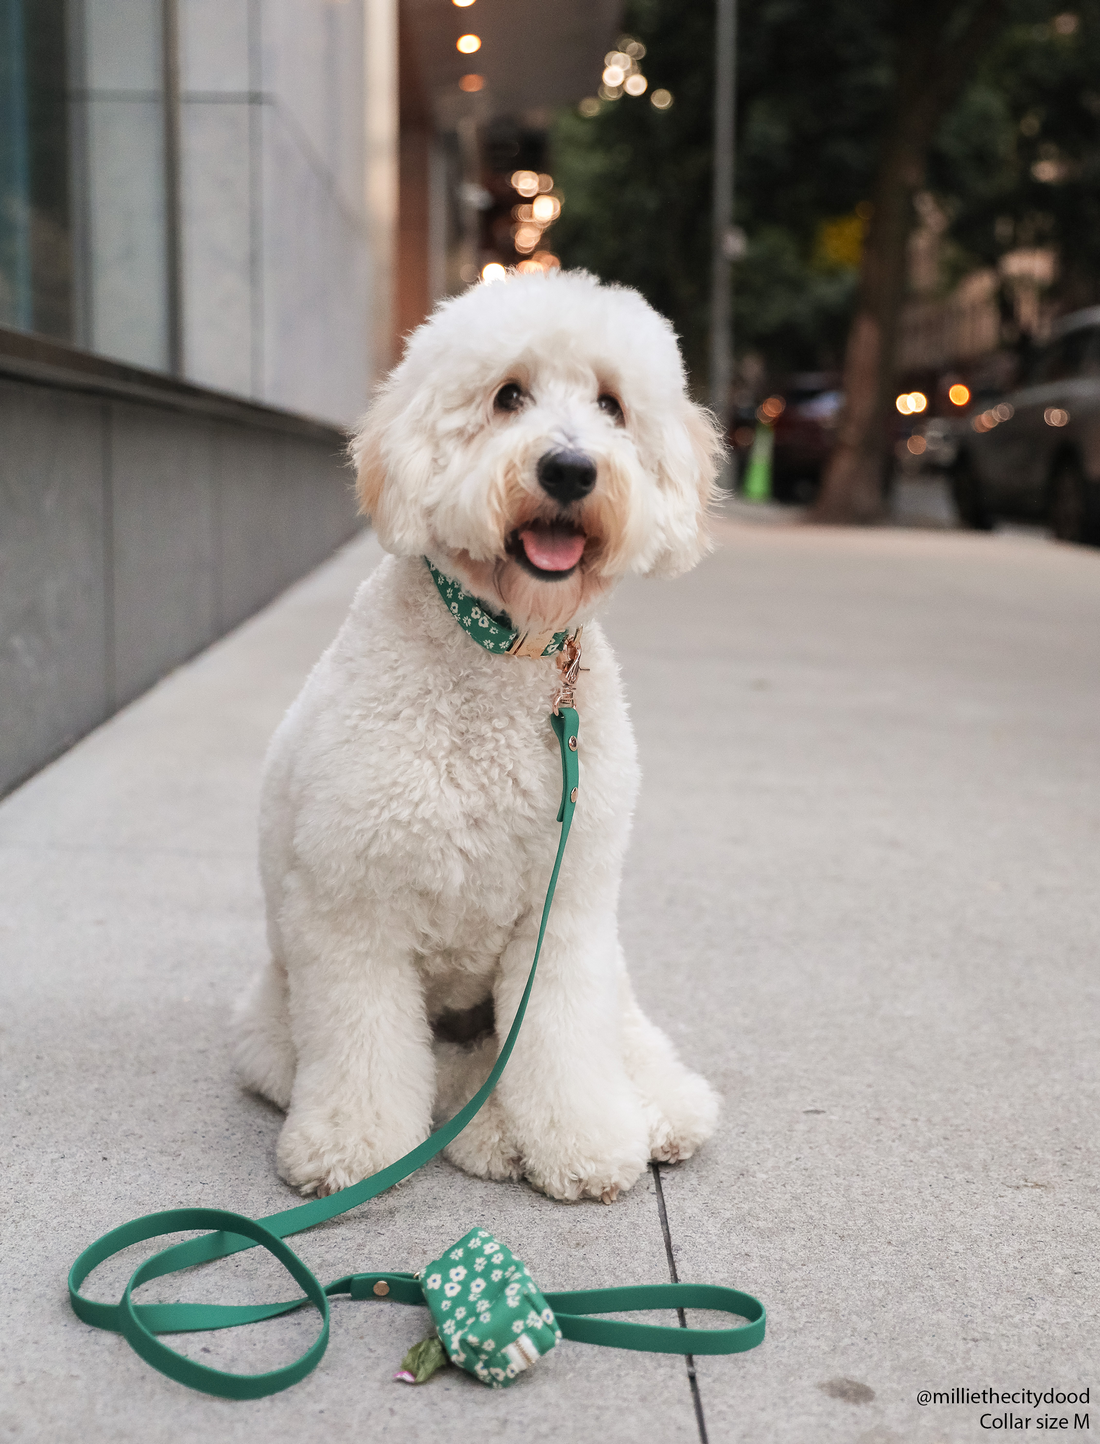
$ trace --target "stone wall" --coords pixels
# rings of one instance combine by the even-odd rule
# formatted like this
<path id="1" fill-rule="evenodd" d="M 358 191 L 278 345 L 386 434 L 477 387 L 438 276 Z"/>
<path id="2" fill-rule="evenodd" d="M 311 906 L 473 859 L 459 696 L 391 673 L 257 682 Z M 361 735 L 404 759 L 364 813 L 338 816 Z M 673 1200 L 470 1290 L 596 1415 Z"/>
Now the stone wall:
<path id="1" fill-rule="evenodd" d="M 13 787 L 170 670 L 239 623 L 333 551 L 358 527 L 343 434 L 337 429 L 11 332 L 0 332 L 0 794 Z"/>

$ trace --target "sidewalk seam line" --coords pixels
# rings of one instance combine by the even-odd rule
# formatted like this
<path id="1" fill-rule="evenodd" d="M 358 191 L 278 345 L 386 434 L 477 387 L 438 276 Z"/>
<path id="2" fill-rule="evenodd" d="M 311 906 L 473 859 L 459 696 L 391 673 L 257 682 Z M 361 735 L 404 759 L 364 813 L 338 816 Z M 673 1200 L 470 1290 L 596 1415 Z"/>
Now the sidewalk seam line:
<path id="1" fill-rule="evenodd" d="M 656 1161 L 651 1161 L 649 1165 L 654 1180 L 658 1211 L 671 1281 L 675 1284 L 679 1282 L 661 1179 L 660 1166 Z M 709 1444 L 700 1390 L 693 1355 L 684 1354 L 685 1362 L 694 1411 L 701 1444 Z M 687 1328 L 686 1315 L 681 1307 L 676 1310 L 680 1328 Z"/>

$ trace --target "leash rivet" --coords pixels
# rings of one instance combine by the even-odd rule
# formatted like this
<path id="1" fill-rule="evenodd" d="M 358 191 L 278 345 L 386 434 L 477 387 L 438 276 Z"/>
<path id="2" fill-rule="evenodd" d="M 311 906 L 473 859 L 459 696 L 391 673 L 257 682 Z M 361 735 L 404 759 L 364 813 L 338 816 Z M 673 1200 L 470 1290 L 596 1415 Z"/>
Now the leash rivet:
<path id="1" fill-rule="evenodd" d="M 576 803 L 578 795 L 578 788 L 574 787 L 571 791 L 570 796 L 570 800 L 572 803 Z"/>
<path id="2" fill-rule="evenodd" d="M 578 740 L 576 736 L 571 736 L 568 740 L 568 745 L 571 751 L 577 751 L 578 745 Z"/>
<path id="3" fill-rule="evenodd" d="M 384 1280 L 379 1280 L 373 1286 L 373 1291 L 376 1296 L 383 1297 L 387 1296 L 390 1291 L 390 1285 Z"/>

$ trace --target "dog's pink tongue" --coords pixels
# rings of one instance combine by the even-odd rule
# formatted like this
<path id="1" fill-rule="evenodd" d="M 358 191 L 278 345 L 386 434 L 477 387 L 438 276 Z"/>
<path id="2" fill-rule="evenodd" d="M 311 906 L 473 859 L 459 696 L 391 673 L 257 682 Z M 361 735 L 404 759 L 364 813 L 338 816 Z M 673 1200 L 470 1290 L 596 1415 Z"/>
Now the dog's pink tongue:
<path id="1" fill-rule="evenodd" d="M 583 534 L 559 528 L 548 527 L 526 529 L 519 534 L 527 559 L 533 566 L 545 571 L 567 571 L 577 564 L 584 550 L 585 538 Z"/>

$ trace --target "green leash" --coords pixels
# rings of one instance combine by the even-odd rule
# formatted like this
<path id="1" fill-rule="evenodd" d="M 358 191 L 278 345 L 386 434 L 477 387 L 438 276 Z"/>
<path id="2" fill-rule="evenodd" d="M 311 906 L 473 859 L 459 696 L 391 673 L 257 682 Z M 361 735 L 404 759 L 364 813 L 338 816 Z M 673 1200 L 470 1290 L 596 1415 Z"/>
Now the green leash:
<path id="1" fill-rule="evenodd" d="M 329 1297 L 346 1294 L 357 1301 L 384 1298 L 404 1304 L 429 1305 L 450 1358 L 493 1387 L 504 1387 L 560 1336 L 582 1342 L 651 1352 L 717 1354 L 743 1352 L 762 1342 L 765 1329 L 764 1305 L 750 1295 L 718 1285 L 663 1284 L 538 1294 L 525 1268 L 484 1230 L 474 1230 L 437 1261 L 439 1266 L 485 1240 L 509 1260 L 495 1293 L 487 1287 L 486 1302 L 507 1320 L 510 1307 L 517 1315 L 502 1343 L 490 1337 L 471 1345 L 469 1323 L 454 1341 L 442 1289 L 422 1287 L 419 1276 L 408 1273 L 364 1273 L 345 1276 L 323 1286 L 284 1239 L 340 1215 L 382 1193 L 436 1156 L 469 1123 L 492 1093 L 512 1053 L 529 999 L 578 794 L 578 714 L 571 704 L 580 652 L 571 638 L 563 649 L 568 662 L 556 712 L 549 717 L 562 754 L 561 832 L 528 980 L 506 1040 L 485 1084 L 455 1116 L 397 1162 L 340 1192 L 255 1220 L 234 1212 L 209 1208 L 180 1208 L 142 1216 L 105 1234 L 77 1257 L 68 1278 L 70 1303 L 77 1316 L 90 1325 L 122 1334 L 141 1357 L 169 1377 L 192 1388 L 230 1399 L 257 1399 L 289 1387 L 309 1373 L 323 1357 L 329 1336 Z M 304 1293 L 290 1301 L 262 1305 L 136 1304 L 132 1293 L 155 1278 L 260 1245 L 283 1265 Z M 321 1331 L 311 1346 L 289 1365 L 261 1374 L 235 1374 L 198 1363 L 162 1343 L 158 1334 L 215 1330 L 256 1322 L 297 1310 L 310 1303 L 321 1313 Z M 157 1252 L 133 1273 L 117 1305 L 92 1301 L 79 1292 L 87 1276 L 108 1258 L 132 1245 L 177 1231 L 206 1230 L 203 1236 Z M 716 1329 L 678 1328 L 591 1318 L 602 1313 L 686 1308 L 719 1310 L 749 1320 L 739 1327 Z M 514 1325 L 534 1318 L 524 1332 Z M 423 1272 L 431 1282 L 434 1263 Z"/>

